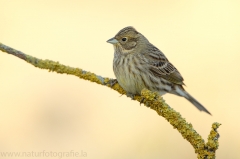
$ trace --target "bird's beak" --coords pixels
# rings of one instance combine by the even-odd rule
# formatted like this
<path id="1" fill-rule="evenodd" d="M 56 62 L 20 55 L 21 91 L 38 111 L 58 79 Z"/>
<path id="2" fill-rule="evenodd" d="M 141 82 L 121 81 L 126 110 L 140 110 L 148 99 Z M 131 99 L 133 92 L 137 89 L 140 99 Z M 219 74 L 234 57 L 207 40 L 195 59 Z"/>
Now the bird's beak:
<path id="1" fill-rule="evenodd" d="M 116 38 L 112 38 L 110 39 L 106 42 L 113 44 L 119 43 L 118 42 L 118 40 L 114 39 Z"/>

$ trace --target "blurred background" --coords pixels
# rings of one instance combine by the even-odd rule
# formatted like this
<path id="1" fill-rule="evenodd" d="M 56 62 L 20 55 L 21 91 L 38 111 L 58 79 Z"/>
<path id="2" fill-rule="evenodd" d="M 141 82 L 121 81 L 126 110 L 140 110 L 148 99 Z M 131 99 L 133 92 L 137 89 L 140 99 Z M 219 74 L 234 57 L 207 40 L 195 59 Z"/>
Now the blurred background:
<path id="1" fill-rule="evenodd" d="M 217 159 L 240 158 L 240 125 L 240 99 L 239 94 L 240 82 L 240 2 L 236 0 L 227 1 L 223 0 L 214 1 L 164 0 L 115 1 L 111 0 L 94 1 L 72 0 L 28 0 L 14 1 L 0 0 L 0 42 L 33 56 L 43 59 L 50 59 L 74 67 L 78 67 L 106 77 L 115 78 L 112 69 L 113 47 L 105 41 L 113 37 L 122 27 L 133 26 L 148 38 L 150 42 L 159 48 L 178 69 L 185 79 L 186 89 L 211 112 L 213 116 L 200 112 L 185 99 L 172 95 L 163 95 L 166 102 L 183 116 L 188 122 L 192 123 L 196 131 L 206 140 L 209 134 L 213 122 L 223 123 L 219 129 L 220 137 L 219 141 L 220 145 L 217 154 Z M 70 151 L 88 154 L 79 157 L 93 159 L 131 159 L 135 158 L 142 159 L 150 158 L 155 159 L 161 158 L 168 159 L 176 158 L 191 159 L 196 158 L 193 147 L 163 118 L 159 116 L 152 110 L 108 88 L 82 80 L 74 76 L 57 74 L 36 68 L 13 56 L 0 52 L 0 148 L 1 152 L 70 152 Z M 48 156 L 48 158 L 61 158 L 58 156 Z M 37 158 L 46 158 L 47 156 L 41 156 Z"/>

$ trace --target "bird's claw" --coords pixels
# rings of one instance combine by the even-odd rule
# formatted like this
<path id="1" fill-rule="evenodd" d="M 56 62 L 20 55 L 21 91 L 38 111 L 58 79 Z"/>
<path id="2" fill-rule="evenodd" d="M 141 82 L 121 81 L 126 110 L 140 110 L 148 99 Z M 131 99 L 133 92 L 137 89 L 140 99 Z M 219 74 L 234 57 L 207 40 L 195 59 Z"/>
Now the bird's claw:
<path id="1" fill-rule="evenodd" d="M 108 82 L 108 84 L 111 86 L 109 87 L 113 87 L 116 83 L 118 83 L 117 79 L 110 79 Z"/>
<path id="2" fill-rule="evenodd" d="M 126 92 L 126 96 L 131 98 L 133 101 L 136 95 L 135 94 L 127 93 Z M 140 101 L 140 106 L 143 102 L 144 103 L 145 98 L 143 96 Z"/>
<path id="3" fill-rule="evenodd" d="M 143 102 L 144 103 L 145 98 L 143 97 L 142 97 L 140 102 L 140 106 Z"/>
<path id="4" fill-rule="evenodd" d="M 133 100 L 135 96 L 135 95 L 130 93 L 126 93 L 126 96 L 131 98 Z"/>

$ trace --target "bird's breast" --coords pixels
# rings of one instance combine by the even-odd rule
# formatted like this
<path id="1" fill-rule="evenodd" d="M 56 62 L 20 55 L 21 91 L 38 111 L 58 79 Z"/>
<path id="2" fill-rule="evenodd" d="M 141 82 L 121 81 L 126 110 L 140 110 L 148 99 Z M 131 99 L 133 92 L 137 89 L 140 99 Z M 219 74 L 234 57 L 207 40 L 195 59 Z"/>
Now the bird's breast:
<path id="1" fill-rule="evenodd" d="M 132 55 L 127 55 L 129 56 L 119 56 L 114 58 L 113 63 L 113 67 L 114 73 L 120 85 L 127 93 L 136 94 L 140 94 L 142 89 L 145 88 L 146 88 L 146 82 L 144 82 L 144 76 L 143 71 L 139 65 L 138 67 L 138 63 L 141 61 L 138 61 L 137 57 Z"/>

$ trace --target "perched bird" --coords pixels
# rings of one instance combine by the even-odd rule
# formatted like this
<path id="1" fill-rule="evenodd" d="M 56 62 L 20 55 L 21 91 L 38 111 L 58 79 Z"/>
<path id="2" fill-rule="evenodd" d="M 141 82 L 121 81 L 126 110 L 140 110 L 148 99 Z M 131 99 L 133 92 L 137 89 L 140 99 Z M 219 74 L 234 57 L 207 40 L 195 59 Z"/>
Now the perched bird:
<path id="1" fill-rule="evenodd" d="M 193 104 L 197 108 L 201 111 L 211 114 L 208 110 L 187 92 L 183 87 L 183 78 L 178 70 L 171 64 L 163 53 L 159 49 L 149 42 L 147 38 L 140 33 L 133 27 L 129 26 L 124 28 L 118 32 L 115 36 L 106 42 L 113 44 L 114 48 L 113 70 L 118 82 L 122 88 L 126 91 L 128 96 L 132 97 L 140 94 L 142 89 L 146 88 L 152 91 L 156 91 L 161 95 L 168 93 L 174 94 L 185 98 Z"/>

